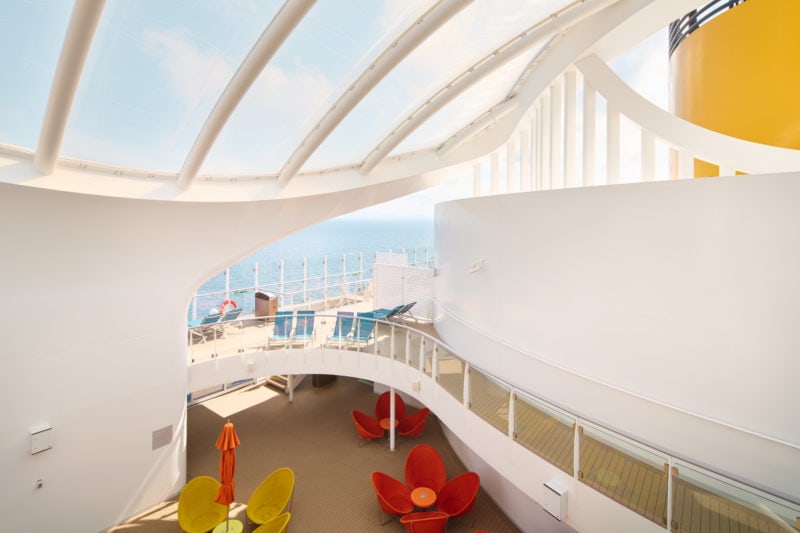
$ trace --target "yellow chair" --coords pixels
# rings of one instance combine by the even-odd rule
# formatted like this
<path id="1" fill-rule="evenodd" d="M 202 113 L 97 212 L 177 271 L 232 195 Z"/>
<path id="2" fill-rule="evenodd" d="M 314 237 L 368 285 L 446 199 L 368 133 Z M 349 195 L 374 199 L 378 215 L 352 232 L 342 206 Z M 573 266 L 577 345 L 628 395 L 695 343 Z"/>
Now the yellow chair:
<path id="1" fill-rule="evenodd" d="M 185 485 L 180 494 L 178 504 L 178 522 L 182 530 L 188 533 L 204 533 L 211 530 L 226 519 L 227 513 L 227 507 L 214 501 L 221 484 L 214 478 L 207 476 L 198 476 Z"/>
<path id="2" fill-rule="evenodd" d="M 249 520 L 257 524 L 263 524 L 281 514 L 292 498 L 295 478 L 293 471 L 289 468 L 283 467 L 272 472 L 254 491 L 248 501 L 246 513 Z"/>
<path id="3" fill-rule="evenodd" d="M 285 512 L 270 520 L 261 525 L 252 532 L 255 533 L 283 533 L 286 531 L 288 523 L 291 517 L 290 512 Z"/>

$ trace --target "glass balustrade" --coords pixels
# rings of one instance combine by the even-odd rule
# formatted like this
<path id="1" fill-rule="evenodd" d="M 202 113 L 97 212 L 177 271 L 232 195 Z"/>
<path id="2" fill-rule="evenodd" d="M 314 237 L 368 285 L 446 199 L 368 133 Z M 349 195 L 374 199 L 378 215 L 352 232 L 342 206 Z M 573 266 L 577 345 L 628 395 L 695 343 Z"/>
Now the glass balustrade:
<path id="1" fill-rule="evenodd" d="M 510 428 L 513 440 L 571 476 L 575 470 L 574 451 L 576 432 L 579 444 L 577 476 L 581 482 L 655 523 L 667 527 L 669 510 L 672 518 L 668 528 L 674 531 L 799 531 L 800 506 L 683 462 L 592 423 L 578 420 L 577 416 L 553 406 L 527 392 L 520 391 L 461 359 L 445 345 L 419 331 L 401 324 L 362 318 L 355 321 L 353 332 L 347 337 L 332 337 L 337 316 L 317 313 L 312 340 L 299 342 L 292 337 L 282 338 L 273 317 L 246 318 L 228 323 L 189 328 L 187 337 L 189 358 L 194 363 L 254 351 L 326 349 L 353 350 L 397 360 L 435 379 L 440 387 L 460 402 L 464 402 L 464 391 L 469 390 L 465 406 L 497 430 L 507 434 Z M 232 383 L 191 392 L 189 401 L 221 393 L 236 385 Z M 670 470 L 672 490 L 668 490 Z"/>
<path id="2" fill-rule="evenodd" d="M 486 422 L 504 433 L 508 434 L 509 416 L 510 387 L 501 384 L 490 377 L 474 368 L 469 368 L 469 408 Z"/>
<path id="3" fill-rule="evenodd" d="M 552 464 L 571 475 L 574 473 L 574 429 L 576 420 L 532 398 L 517 392 L 513 395 L 514 409 L 514 440 Z"/>
<path id="4" fill-rule="evenodd" d="M 583 425 L 579 431 L 580 439 L 579 480 L 617 502 L 660 525 L 667 525 L 667 472 L 668 458 L 634 444 L 603 430 Z"/>

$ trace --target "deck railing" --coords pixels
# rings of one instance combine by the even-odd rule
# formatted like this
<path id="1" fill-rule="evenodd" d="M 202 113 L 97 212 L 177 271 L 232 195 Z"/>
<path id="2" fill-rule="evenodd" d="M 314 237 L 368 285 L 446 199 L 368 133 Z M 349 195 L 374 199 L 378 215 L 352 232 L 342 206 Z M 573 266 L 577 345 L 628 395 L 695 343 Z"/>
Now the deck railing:
<path id="1" fill-rule="evenodd" d="M 329 336 L 336 318 L 332 315 L 316 314 L 313 339 L 307 341 L 275 340 L 271 317 L 246 319 L 220 328 L 209 328 L 203 341 L 200 334 L 191 336 L 189 350 L 193 362 L 255 351 L 281 351 L 290 357 L 293 350 L 302 355 L 315 348 L 354 351 L 403 363 L 428 377 L 467 409 L 482 419 L 492 428 L 593 489 L 653 522 L 673 531 L 712 530 L 716 523 L 721 531 L 775 531 L 800 530 L 800 503 L 701 467 L 689 460 L 657 449 L 555 405 L 529 391 L 522 390 L 461 359 L 449 346 L 422 332 L 402 324 L 365 318 L 357 319 L 354 328 L 375 326 L 368 342 L 356 342 L 352 338 L 331 340 Z"/>

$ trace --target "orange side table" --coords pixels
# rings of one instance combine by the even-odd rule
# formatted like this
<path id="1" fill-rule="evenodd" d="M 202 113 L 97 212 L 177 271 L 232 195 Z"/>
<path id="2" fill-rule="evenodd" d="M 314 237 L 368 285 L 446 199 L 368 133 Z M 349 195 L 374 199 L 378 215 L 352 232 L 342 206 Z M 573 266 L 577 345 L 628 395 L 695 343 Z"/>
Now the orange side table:
<path id="1" fill-rule="evenodd" d="M 393 420 L 394 424 L 393 424 L 396 428 L 399 423 L 399 420 L 395 418 L 396 419 L 392 419 L 386 416 L 386 418 L 382 418 L 379 422 L 380 426 L 385 430 L 389 430 L 392 424 L 392 420 Z"/>
<path id="2" fill-rule="evenodd" d="M 411 498 L 412 502 L 416 507 L 423 508 L 429 508 L 435 504 L 437 497 L 435 491 L 427 487 L 417 487 L 411 491 Z"/>

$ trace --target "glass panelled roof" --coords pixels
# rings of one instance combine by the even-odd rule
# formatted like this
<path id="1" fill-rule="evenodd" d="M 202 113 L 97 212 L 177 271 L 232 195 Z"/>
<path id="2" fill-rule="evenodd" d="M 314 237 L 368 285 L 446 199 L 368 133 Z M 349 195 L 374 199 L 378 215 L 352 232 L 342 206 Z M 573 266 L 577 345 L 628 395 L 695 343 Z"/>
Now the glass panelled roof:
<path id="1" fill-rule="evenodd" d="M 371 89 L 365 90 L 352 110 L 340 120 L 303 165 L 304 170 L 360 164 L 394 130 L 450 84 L 469 77 L 470 87 L 458 96 L 438 101 L 449 102 L 418 125 L 391 153 L 435 147 L 505 99 L 512 84 L 550 36 L 546 34 L 484 77 L 468 74 L 529 29 L 538 26 L 558 12 L 581 5 L 580 1 L 558 0 L 523 2 L 516 0 L 350 0 L 343 2 L 297 0 L 170 0 L 107 0 L 88 53 L 57 155 L 89 163 L 178 174 L 211 113 L 246 59 L 262 36 L 276 31 L 272 24 L 276 16 L 299 5 L 311 6 L 279 40 L 275 51 L 249 80 L 254 80 L 232 111 L 217 123 L 219 135 L 200 156 L 200 175 L 275 175 L 351 86 L 390 53 L 395 44 L 426 24 L 431 33 L 388 69 Z M 6 83 L 0 84 L 0 143 L 36 150 L 49 93 L 74 4 L 67 0 L 7 0 L 0 24 L 0 44 L 4 49 L 0 62 Z M 457 6 L 439 25 L 429 13 Z"/>
<path id="2" fill-rule="evenodd" d="M 37 144 L 50 88 L 73 3 L 66 0 L 37 1 L 21 0 L 8 0 L 3 2 L 0 20 L 0 71 L 2 75 L 0 86 L 0 142 L 18 146 L 33 150 Z"/>
<path id="3" fill-rule="evenodd" d="M 516 0 L 475 0 L 449 21 L 415 50 L 377 85 L 308 161 L 307 167 L 319 168 L 361 161 L 373 147 L 422 103 L 485 57 L 504 45 L 512 38 L 570 2 L 520 2 Z M 456 131 L 474 117 L 469 117 L 463 122 L 464 116 L 451 116 L 454 121 L 443 126 Z M 478 113 L 488 106 L 485 100 L 478 105 L 483 107 Z"/>

